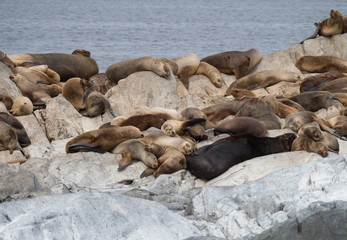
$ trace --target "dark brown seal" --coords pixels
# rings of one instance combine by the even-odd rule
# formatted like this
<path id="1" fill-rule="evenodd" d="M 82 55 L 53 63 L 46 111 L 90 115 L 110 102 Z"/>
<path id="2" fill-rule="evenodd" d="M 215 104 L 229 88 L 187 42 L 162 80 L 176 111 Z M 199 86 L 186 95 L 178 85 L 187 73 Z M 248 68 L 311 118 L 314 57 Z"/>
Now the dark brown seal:
<path id="1" fill-rule="evenodd" d="M 187 170 L 198 178 L 207 179 L 211 179 L 216 177 L 228 170 L 231 167 L 237 164 L 253 158 L 275 153 L 286 152 L 291 150 L 292 143 L 296 137 L 296 135 L 292 133 L 288 133 L 274 138 L 268 137 L 257 137 L 250 135 L 238 135 L 232 136 L 218 140 L 212 144 L 203 147 L 189 156 L 186 156 L 187 166 Z"/>
<path id="2" fill-rule="evenodd" d="M 328 82 L 336 79 L 339 78 L 345 77 L 345 75 L 338 71 L 330 71 L 328 72 L 327 72 L 319 74 L 313 76 L 309 76 L 303 79 L 303 80 L 300 84 L 300 92 L 312 91 L 316 91 L 317 90 L 323 85 Z"/>

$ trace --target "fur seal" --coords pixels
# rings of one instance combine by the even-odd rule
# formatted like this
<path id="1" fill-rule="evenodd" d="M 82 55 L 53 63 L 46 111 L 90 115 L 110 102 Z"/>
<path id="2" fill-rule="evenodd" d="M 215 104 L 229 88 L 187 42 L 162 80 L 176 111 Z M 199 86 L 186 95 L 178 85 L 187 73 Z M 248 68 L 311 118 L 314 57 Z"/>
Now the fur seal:
<path id="1" fill-rule="evenodd" d="M 67 81 L 65 83 L 62 88 L 62 94 L 74 107 L 77 111 L 81 111 L 81 110 L 85 109 L 85 99 L 84 97 L 87 92 L 89 92 L 93 91 L 93 87 L 91 83 L 88 80 L 75 77 L 77 78 L 71 78 Z"/>
<path id="2" fill-rule="evenodd" d="M 247 75 L 237 80 L 230 85 L 227 90 L 225 94 L 226 95 L 230 95 L 232 89 L 237 88 L 242 89 L 246 89 L 250 90 L 254 88 L 261 87 L 265 88 L 266 87 L 276 84 L 282 81 L 293 82 L 300 80 L 300 76 L 296 73 L 292 72 L 282 72 L 270 70 L 263 70 L 265 71 L 256 72 L 249 75 Z"/>
<path id="3" fill-rule="evenodd" d="M 330 56 L 324 55 L 322 56 L 304 56 L 298 59 L 296 63 L 296 67 L 301 71 L 314 72 L 322 73 L 330 71 L 338 71 L 342 73 L 347 71 L 347 61 L 346 61 L 341 58 L 334 56 Z"/>
<path id="4" fill-rule="evenodd" d="M 9 96 L 0 94 L 0 102 L 1 102 L 5 105 L 7 110 L 10 110 L 13 104 L 13 99 Z"/>
<path id="5" fill-rule="evenodd" d="M 15 74 L 10 76 L 10 78 L 17 86 L 20 90 L 24 96 L 28 97 L 34 105 L 40 103 L 45 102 L 51 98 L 47 93 L 38 86 L 28 80 L 23 76 L 19 74 Z"/>
<path id="6" fill-rule="evenodd" d="M 262 99 L 258 98 L 252 98 L 246 99 L 246 98 L 242 100 L 241 99 L 239 107 L 236 114 L 235 113 L 235 118 L 238 117 L 253 117 L 265 123 L 268 130 L 273 129 L 281 129 L 281 124 L 278 118 L 274 112 Z"/>
<path id="7" fill-rule="evenodd" d="M 238 79 L 244 76 L 256 65 L 260 62 L 262 58 L 262 54 L 256 49 L 251 49 L 247 51 L 230 51 L 219 53 L 205 57 L 205 58 L 201 59 L 202 62 L 206 62 L 215 67 L 222 73 L 229 74 L 234 74 L 237 80 Z"/>
<path id="8" fill-rule="evenodd" d="M 230 95 L 232 95 L 236 100 L 240 100 L 245 97 L 249 98 L 253 98 L 256 97 L 256 94 L 249 90 L 245 89 L 242 89 L 234 88 L 229 91 L 228 90 L 228 94 L 230 91 Z M 228 96 L 227 93 L 223 96 Z"/>
<path id="9" fill-rule="evenodd" d="M 345 77 L 345 75 L 338 71 L 328 71 L 330 72 L 321 73 L 313 76 L 309 76 L 303 79 L 303 80 L 300 84 L 300 92 L 315 91 L 319 89 L 322 85 L 328 82 L 336 79 L 339 78 Z"/>
<path id="10" fill-rule="evenodd" d="M 13 71 L 16 66 L 16 64 L 8 57 L 6 53 L 1 50 L 0 51 L 0 62 L 4 63 L 7 67 L 11 69 L 12 73 Z"/>
<path id="11" fill-rule="evenodd" d="M 317 142 L 310 138 L 306 136 L 299 136 L 299 137 L 295 139 L 292 145 L 291 151 L 298 151 L 303 150 L 309 152 L 313 152 L 317 153 L 323 157 L 324 157 L 328 156 L 328 152 L 329 150 L 327 146 L 321 142 Z"/>
<path id="12" fill-rule="evenodd" d="M 14 62 L 18 65 L 25 62 L 32 62 L 41 64 L 48 65 L 48 68 L 58 73 L 62 81 L 64 82 L 71 78 L 75 77 L 79 77 L 84 79 L 88 79 L 92 76 L 98 73 L 99 70 L 96 61 L 92 58 L 81 55 L 76 54 L 56 53 L 46 53 L 44 54 L 21 54 L 9 55 L 8 57 Z"/>
<path id="13" fill-rule="evenodd" d="M 1 121 L 0 122 L 0 142 L 2 145 L 1 147 L 0 145 L 0 150 L 9 150 L 11 155 L 13 152 L 13 151 L 16 147 L 18 139 L 17 135 L 15 131 L 12 127 L 5 123 Z"/>
<path id="14" fill-rule="evenodd" d="M 144 177 L 148 176 L 152 174 L 156 178 L 162 174 L 169 174 L 173 173 L 182 169 L 186 169 L 187 167 L 186 162 L 186 158 L 184 154 L 176 149 L 171 147 L 163 146 L 156 144 L 152 143 L 146 145 L 146 150 L 154 154 L 158 159 L 159 167 L 156 169 L 147 169 L 141 174 L 141 178 Z"/>
<path id="15" fill-rule="evenodd" d="M 103 95 L 106 94 L 107 91 L 114 86 L 116 85 L 108 79 L 106 75 L 106 73 L 99 73 L 95 75 L 94 75 L 89 78 L 89 80 L 92 84 L 95 90 L 103 94 Z"/>
<path id="16" fill-rule="evenodd" d="M 215 124 L 208 120 L 206 115 L 198 108 L 189 107 L 181 111 L 181 113 L 180 113 L 184 121 L 185 120 L 189 120 L 195 118 L 204 118 L 206 121 L 201 125 L 207 130 L 215 127 Z"/>
<path id="17" fill-rule="evenodd" d="M 196 74 L 200 74 L 204 75 L 209 78 L 209 79 L 214 86 L 221 89 L 223 82 L 222 76 L 218 69 L 211 65 L 205 62 L 200 62 L 200 63 L 195 73 Z"/>
<path id="18" fill-rule="evenodd" d="M 139 129 L 135 127 L 131 126 L 120 127 L 115 126 L 111 127 L 85 132 L 71 139 L 66 145 L 65 149 L 66 153 L 71 153 L 81 151 L 90 151 L 103 152 L 110 151 L 116 146 L 120 143 L 126 140 L 130 139 L 134 139 L 143 137 L 143 135 Z"/>
<path id="19" fill-rule="evenodd" d="M 132 163 L 132 159 L 136 159 L 142 161 L 147 167 L 152 168 L 157 168 L 158 166 L 158 161 L 156 156 L 152 153 L 148 151 L 147 152 L 146 146 L 143 142 L 137 139 L 129 139 L 117 145 L 111 152 L 115 154 L 122 154 L 122 159 L 119 165 L 118 171 L 123 170 Z"/>
<path id="20" fill-rule="evenodd" d="M 130 74 L 141 71 L 151 71 L 162 77 L 166 78 L 170 76 L 170 70 L 166 63 L 154 57 L 148 56 L 137 58 L 132 59 L 128 59 L 120 61 L 111 65 L 107 68 L 106 73 L 107 78 L 115 84 L 117 84 L 119 80 L 123 79 L 129 76 Z"/>
<path id="21" fill-rule="evenodd" d="M 188 90 L 189 87 L 189 77 L 195 74 L 199 66 L 200 62 L 200 60 L 196 54 L 190 53 L 190 54 L 172 59 L 178 66 L 178 70 L 176 74 L 176 75 L 183 84 Z"/>
<path id="22" fill-rule="evenodd" d="M 218 176 L 226 171 L 231 167 L 237 164 L 253 158 L 270 154 L 290 151 L 293 142 L 296 137 L 295 133 L 288 133 L 274 138 L 268 137 L 257 137 L 250 135 L 238 135 L 232 136 L 218 140 L 212 144 L 204 146 L 190 156 L 186 156 L 187 166 L 187 170 L 194 175 L 199 178 L 205 179 L 209 180 Z"/>
<path id="23" fill-rule="evenodd" d="M 343 22 L 343 18 L 341 14 L 338 10 L 332 9 L 330 12 L 330 18 L 324 19 L 323 21 L 319 23 L 313 35 L 304 40 L 311 39 L 315 38 L 318 35 L 329 37 L 337 34 L 341 34 L 343 31 L 343 26 L 344 28 Z"/>
<path id="24" fill-rule="evenodd" d="M 10 114 L 9 114 L 5 112 L 0 112 L 0 121 L 5 123 L 9 125 L 16 133 L 18 142 L 22 147 L 26 147 L 30 145 L 31 143 L 30 139 L 24 127 L 19 120 L 18 120 Z"/>
<path id="25" fill-rule="evenodd" d="M 219 121 L 229 116 L 230 115 L 235 115 L 237 112 L 239 105 L 239 101 L 235 100 L 231 100 L 217 104 L 201 109 L 202 112 L 206 115 L 208 120 L 212 122 L 214 124 Z"/>
<path id="26" fill-rule="evenodd" d="M 258 137 L 263 137 L 267 135 L 267 128 L 265 123 L 256 119 L 252 117 L 237 117 L 235 118 L 221 121 L 216 127 L 214 130 L 215 135 L 222 133 L 235 134 L 235 135 L 240 134 L 249 134 Z"/>
<path id="27" fill-rule="evenodd" d="M 30 115 L 33 111 L 34 108 L 32 103 L 30 99 L 27 97 L 23 96 L 16 98 L 13 102 L 13 104 L 10 111 L 9 111 L 12 115 L 17 116 Z"/>

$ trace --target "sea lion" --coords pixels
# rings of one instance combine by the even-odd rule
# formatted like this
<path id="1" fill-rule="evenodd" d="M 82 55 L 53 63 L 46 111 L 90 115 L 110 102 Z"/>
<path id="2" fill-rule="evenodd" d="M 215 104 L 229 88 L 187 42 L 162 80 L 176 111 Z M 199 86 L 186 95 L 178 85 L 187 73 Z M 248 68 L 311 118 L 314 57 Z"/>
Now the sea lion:
<path id="1" fill-rule="evenodd" d="M 304 151 L 317 153 L 323 157 L 329 156 L 328 155 L 329 148 L 323 143 L 314 141 L 312 138 L 305 136 L 299 136 L 299 137 L 295 139 L 292 145 L 291 151 L 297 151 L 304 150 Z"/>
<path id="2" fill-rule="evenodd" d="M 190 53 L 190 54 L 172 59 L 178 66 L 178 70 L 176 74 L 176 75 L 183 84 L 188 90 L 189 87 L 189 77 L 195 74 L 195 73 L 199 66 L 200 62 L 200 60 L 196 54 Z"/>
<path id="3" fill-rule="evenodd" d="M 312 91 L 316 91 L 317 90 L 324 84 L 335 79 L 345 77 L 345 75 L 338 71 L 328 71 L 330 72 L 321 73 L 313 76 L 309 76 L 303 79 L 303 80 L 300 84 L 300 92 Z"/>
<path id="4" fill-rule="evenodd" d="M 29 68 L 18 66 L 14 69 L 14 73 L 16 74 L 20 74 L 27 78 L 29 81 L 35 84 L 38 82 L 36 81 L 42 81 L 51 84 L 55 83 L 55 84 L 60 82 L 57 82 L 48 77 L 45 73 L 34 68 Z"/>
<path id="5" fill-rule="evenodd" d="M 13 99 L 9 96 L 0 94 L 0 102 L 1 102 L 5 105 L 7 110 L 10 110 L 13 104 Z"/>
<path id="6" fill-rule="evenodd" d="M 7 67 L 11 69 L 12 73 L 13 71 L 16 66 L 16 64 L 9 58 L 8 57 L 6 53 L 1 50 L 0 51 L 0 62 L 4 63 Z"/>
<path id="7" fill-rule="evenodd" d="M 241 99 L 239 107 L 235 115 L 235 119 L 237 117 L 253 117 L 265 123 L 268 130 L 273 129 L 281 129 L 281 124 L 278 118 L 274 112 L 262 99 L 258 98 L 252 98 L 246 99 L 246 98 L 242 100 Z"/>
<path id="8" fill-rule="evenodd" d="M 198 124 L 204 123 L 207 120 L 204 118 L 193 118 L 195 119 L 185 120 L 169 120 L 165 121 L 161 127 L 161 131 L 167 135 L 170 136 L 180 135 L 184 135 L 186 132 L 188 127 Z"/>
<path id="9" fill-rule="evenodd" d="M 306 124 L 299 129 L 298 134 L 300 136 L 305 136 L 310 138 L 317 142 L 322 141 L 323 139 L 323 134 L 318 123 L 316 122 L 312 122 L 307 124 Z"/>
<path id="10" fill-rule="evenodd" d="M 10 76 L 10 78 L 17 86 L 20 90 L 24 96 L 28 97 L 34 105 L 36 104 L 40 104 L 47 101 L 48 100 L 52 98 L 45 92 L 45 91 L 35 84 L 26 79 L 25 77 L 19 74 L 15 74 Z"/>
<path id="11" fill-rule="evenodd" d="M 113 126 L 108 128 L 89 131 L 81 134 L 71 139 L 66 145 L 65 149 L 66 153 L 71 153 L 81 151 L 90 151 L 101 152 L 101 153 L 105 152 L 110 151 L 116 146 L 120 143 L 126 140 L 130 139 L 134 139 L 139 138 L 144 136 L 139 129 L 135 127 L 131 126 L 127 126 L 123 127 Z"/>
<path id="12" fill-rule="evenodd" d="M 231 100 L 217 104 L 201 109 L 202 112 L 206 115 L 208 120 L 215 124 L 219 121 L 229 116 L 230 115 L 235 115 L 237 112 L 239 105 L 239 101 L 235 100 Z"/>
<path id="13" fill-rule="evenodd" d="M 231 134 L 235 135 L 240 134 L 248 134 L 259 137 L 263 137 L 267 135 L 267 128 L 265 123 L 256 119 L 252 117 L 234 117 L 236 118 L 224 120 L 219 123 L 214 130 L 215 135 L 223 133 Z"/>
<path id="14" fill-rule="evenodd" d="M 293 108 L 297 109 L 299 111 L 305 111 L 305 109 L 298 103 L 294 101 L 287 98 L 279 98 L 278 101 L 280 103 L 282 103 Z"/>
<path id="15" fill-rule="evenodd" d="M 170 76 L 170 70 L 166 63 L 154 57 L 148 56 L 137 58 L 123 60 L 118 62 L 111 65 L 107 68 L 106 73 L 107 78 L 115 84 L 117 84 L 119 80 L 123 79 L 129 76 L 130 74 L 141 71 L 151 71 L 162 77 L 166 78 Z"/>
<path id="16" fill-rule="evenodd" d="M 219 70 L 213 66 L 205 62 L 200 62 L 200 63 L 195 73 L 196 74 L 200 74 L 204 75 L 209 78 L 209 79 L 214 86 L 218 88 L 222 87 L 223 81 L 222 76 Z"/>
<path id="17" fill-rule="evenodd" d="M 313 35 L 307 38 L 301 42 L 302 44 L 305 40 L 309 39 L 313 39 L 318 35 L 329 37 L 337 34 L 341 34 L 343 31 L 343 26 L 344 28 L 343 22 L 343 18 L 341 14 L 338 10 L 334 9 L 330 10 L 330 18 L 325 19 L 321 22 L 318 25 Z"/>
<path id="18" fill-rule="evenodd" d="M 167 65 L 171 71 L 173 75 L 176 75 L 179 69 L 179 68 L 176 62 L 170 59 L 165 58 L 161 58 L 160 60 L 167 64 Z"/>
<path id="19" fill-rule="evenodd" d="M 184 154 L 187 155 L 192 153 L 197 147 L 190 142 L 176 135 L 176 136 L 172 137 L 165 134 L 161 131 L 159 130 L 155 130 L 149 129 L 143 132 L 144 137 L 138 140 L 140 140 L 146 143 L 146 144 L 155 143 L 162 146 L 172 147 L 178 150 Z"/>
<path id="20" fill-rule="evenodd" d="M 18 142 L 22 147 L 26 147 L 30 145 L 31 143 L 30 139 L 24 127 L 19 120 L 12 116 L 12 115 L 5 112 L 0 112 L 0 121 L 5 123 L 9 125 L 16 133 Z"/>
<path id="21" fill-rule="evenodd" d="M 237 80 L 238 79 L 244 76 L 256 65 L 260 62 L 262 58 L 262 54 L 258 50 L 254 49 L 251 49 L 247 51 L 230 51 L 219 53 L 205 57 L 205 58 L 201 59 L 202 62 L 206 62 L 215 67 L 222 73 L 229 74 L 234 74 Z"/>
<path id="22" fill-rule="evenodd" d="M 9 150 L 11 155 L 13 152 L 13 151 L 16 147 L 18 139 L 17 135 L 15 131 L 12 127 L 5 123 L 1 121 L 0 122 L 0 142 L 2 145 L 1 147 L 0 145 L 0 150 Z"/>
<path id="23" fill-rule="evenodd" d="M 17 54 L 8 56 L 12 61 L 19 65 L 24 62 L 33 62 L 41 64 L 48 65 L 48 68 L 58 73 L 62 81 L 64 82 L 71 78 L 76 77 L 87 79 L 92 76 L 98 73 L 99 69 L 97 64 L 95 60 L 89 57 L 84 56 L 75 54 L 57 53 L 46 53 L 44 54 Z"/>
<path id="24" fill-rule="evenodd" d="M 290 151 L 293 142 L 296 137 L 295 133 L 289 133 L 275 137 L 257 137 L 250 135 L 238 135 L 232 136 L 218 140 L 212 144 L 204 146 L 190 156 L 186 156 L 187 166 L 187 170 L 196 177 L 209 180 L 218 176 L 226 171 L 231 167 L 237 164 L 253 158 L 275 153 L 285 152 Z"/>
<path id="25" fill-rule="evenodd" d="M 345 78 L 339 78 L 325 83 L 320 87 L 319 87 L 318 91 L 327 91 L 331 92 L 333 91 L 335 93 L 339 91 L 340 90 L 346 90 L 347 88 L 347 77 L 343 77 Z"/>
<path id="26" fill-rule="evenodd" d="M 276 113 L 275 113 L 278 117 L 282 118 L 286 118 L 289 114 L 291 114 L 299 112 L 299 110 L 298 109 L 287 105 L 279 101 L 278 102 L 278 109 Z"/>
<path id="27" fill-rule="evenodd" d="M 279 105 L 278 101 L 274 95 L 270 94 L 271 95 L 267 95 L 259 98 L 261 99 L 272 109 L 275 114 L 277 114 L 277 113 L 279 109 Z"/>
<path id="28" fill-rule="evenodd" d="M 29 69 L 34 70 L 40 71 L 44 73 L 52 82 L 48 82 L 51 83 L 58 83 L 60 82 L 60 78 L 59 74 L 54 71 L 53 70 L 48 68 L 48 65 L 37 65 L 29 67 Z"/>
<path id="29" fill-rule="evenodd" d="M 79 55 L 86 57 L 91 57 L 91 55 L 90 51 L 88 51 L 84 49 L 77 49 L 73 51 L 72 54 Z"/>
<path id="30" fill-rule="evenodd" d="M 322 132 L 323 136 L 323 140 L 321 142 L 326 145 L 329 149 L 330 150 L 337 152 L 338 155 L 339 149 L 339 143 L 336 137 L 327 132 L 324 131 Z"/>
<path id="31" fill-rule="evenodd" d="M 147 167 L 152 168 L 157 168 L 158 166 L 158 161 L 156 156 L 152 153 L 148 151 L 147 152 L 146 146 L 143 142 L 137 139 L 129 139 L 117 145 L 111 152 L 115 154 L 122 154 L 122 159 L 119 165 L 118 171 L 123 170 L 132 163 L 132 159 L 136 159 L 142 161 Z"/>
<path id="32" fill-rule="evenodd" d="M 328 119 L 327 121 L 330 127 L 334 129 L 337 133 L 343 136 L 346 136 L 347 134 L 347 116 L 341 115 L 342 116 L 337 116 L 333 118 Z"/>
<path id="33" fill-rule="evenodd" d="M 103 94 L 106 94 L 107 91 L 114 86 L 116 85 L 108 79 L 106 75 L 106 73 L 99 73 L 95 75 L 94 75 L 89 78 L 89 80 L 92 84 L 94 89 L 99 92 Z"/>
<path id="34" fill-rule="evenodd" d="M 314 72 L 322 73 L 335 70 L 344 73 L 342 72 L 347 72 L 347 61 L 346 61 L 341 58 L 334 56 L 330 56 L 324 55 L 322 56 L 304 56 L 298 59 L 296 63 L 296 67 L 301 71 Z"/>
<path id="35" fill-rule="evenodd" d="M 81 111 L 81 110 L 85 109 L 85 99 L 84 97 L 87 92 L 89 92 L 93 91 L 93 87 L 91 83 L 88 80 L 80 78 L 71 78 L 67 81 L 66 81 L 62 88 L 62 94 L 74 107 L 77 111 Z"/>
<path id="36" fill-rule="evenodd" d="M 13 104 L 10 111 L 9 111 L 12 115 L 17 116 L 29 115 L 33 112 L 34 108 L 32 103 L 31 100 L 27 97 L 23 96 L 16 98 L 13 102 Z"/>
<path id="37" fill-rule="evenodd" d="M 249 90 L 245 89 L 242 89 L 234 88 L 227 92 L 231 94 L 236 100 L 240 100 L 245 97 L 249 98 L 253 98 L 256 97 L 256 94 Z M 226 93 L 224 96 L 228 96 Z"/>
<path id="38" fill-rule="evenodd" d="M 62 85 L 58 84 L 48 84 L 44 82 L 39 82 L 39 81 L 35 84 L 38 86 L 42 89 L 49 95 L 53 98 L 57 96 L 62 93 Z"/>
<path id="39" fill-rule="evenodd" d="M 202 125 L 206 130 L 211 129 L 215 127 L 215 124 L 208 120 L 206 115 L 198 108 L 189 107 L 181 111 L 181 113 L 180 113 L 184 121 L 185 120 L 189 120 L 195 118 L 203 118 L 206 120 Z"/>
<path id="40" fill-rule="evenodd" d="M 347 93 L 341 93 L 337 92 L 339 93 L 333 93 L 333 94 L 339 101 L 340 102 L 346 107 L 347 105 Z"/>
<path id="41" fill-rule="evenodd" d="M 83 116 L 90 117 L 95 117 L 104 113 L 106 109 L 109 109 L 109 107 L 107 107 L 107 101 L 103 95 L 101 93 L 94 91 L 89 94 L 86 101 L 86 111 L 83 115 Z"/>
<path id="42" fill-rule="evenodd" d="M 262 87 L 264 88 L 278 83 L 282 81 L 293 82 L 300 80 L 300 76 L 296 73 L 292 72 L 282 72 L 270 70 L 263 70 L 265 71 L 256 72 L 249 75 L 247 75 L 237 80 L 230 85 L 227 90 L 225 94 L 226 95 L 230 95 L 232 89 L 237 88 L 242 89 L 246 89 L 250 90 L 258 87 Z"/>
<path id="43" fill-rule="evenodd" d="M 163 146 L 153 143 L 146 145 L 146 150 L 154 154 L 158 159 L 159 166 L 156 170 L 154 169 L 147 169 L 141 174 L 141 178 L 144 177 L 148 176 L 152 174 L 156 178 L 162 174 L 169 174 L 173 173 L 182 169 L 186 169 L 187 165 L 186 164 L 186 158 L 184 154 L 176 149 L 171 147 Z"/>

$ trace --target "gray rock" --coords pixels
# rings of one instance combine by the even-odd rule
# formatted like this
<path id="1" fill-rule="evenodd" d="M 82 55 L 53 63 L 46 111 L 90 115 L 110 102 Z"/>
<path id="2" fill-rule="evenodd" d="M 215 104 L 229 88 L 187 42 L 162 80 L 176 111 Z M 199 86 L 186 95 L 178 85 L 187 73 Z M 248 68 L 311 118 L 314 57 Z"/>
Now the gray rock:
<path id="1" fill-rule="evenodd" d="M 9 79 L 10 75 L 13 75 L 13 73 L 4 63 L 0 62 L 0 86 L 1 84 L 0 93 L 2 95 L 9 96 L 13 99 L 14 99 L 23 95 L 17 87 L 16 84 Z"/>

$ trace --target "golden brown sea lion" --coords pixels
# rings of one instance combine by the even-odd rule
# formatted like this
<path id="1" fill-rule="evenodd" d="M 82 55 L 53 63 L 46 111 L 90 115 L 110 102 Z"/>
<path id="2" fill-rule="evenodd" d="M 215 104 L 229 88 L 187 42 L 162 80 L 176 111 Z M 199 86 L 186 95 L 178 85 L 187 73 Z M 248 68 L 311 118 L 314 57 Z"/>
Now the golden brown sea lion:
<path id="1" fill-rule="evenodd" d="M 214 130 L 215 135 L 223 133 L 232 134 L 234 135 L 239 134 L 248 134 L 259 137 L 263 137 L 267 135 L 267 128 L 265 123 L 256 119 L 252 117 L 234 117 L 236 118 L 224 120 L 219 123 Z"/>
<path id="2" fill-rule="evenodd" d="M 316 91 L 317 90 L 324 84 L 335 79 L 345 77 L 345 75 L 338 71 L 331 71 L 327 72 L 304 78 L 302 82 L 300 84 L 300 92 L 312 91 Z"/>
<path id="3" fill-rule="evenodd" d="M 313 35 L 304 40 L 311 39 L 315 38 L 318 35 L 329 37 L 337 34 L 341 34 L 343 31 L 343 18 L 341 14 L 338 10 L 332 9 L 330 12 L 330 18 L 328 18 L 319 23 Z"/>
<path id="4" fill-rule="evenodd" d="M 234 74 L 237 79 L 238 79 L 244 76 L 256 65 L 260 62 L 262 58 L 262 54 L 258 50 L 254 49 L 251 49 L 247 51 L 231 51 L 219 53 L 205 57 L 205 58 L 201 59 L 202 62 L 206 62 L 215 67 L 222 73 L 229 74 Z"/>
<path id="5" fill-rule="evenodd" d="M 16 133 L 18 142 L 19 142 L 22 147 L 25 147 L 30 145 L 31 143 L 30 139 L 24 127 L 19 120 L 18 120 L 13 116 L 10 114 L 6 112 L 0 112 L 0 121 L 5 123 L 9 125 Z"/>
<path id="6" fill-rule="evenodd" d="M 337 131 L 340 135 L 345 136 L 347 135 L 347 116 L 341 115 L 342 116 L 337 116 L 333 118 L 327 120 L 327 121 L 331 128 L 332 128 Z"/>
<path id="7" fill-rule="evenodd" d="M 282 98 L 278 99 L 279 103 L 282 103 L 293 108 L 297 109 L 299 111 L 305 111 L 305 110 L 300 104 L 293 101 L 287 98 Z"/>
<path id="8" fill-rule="evenodd" d="M 128 126 L 122 127 L 114 126 L 112 127 L 85 132 L 71 139 L 66 145 L 65 149 L 66 153 L 71 153 L 81 151 L 88 151 L 103 152 L 110 151 L 116 146 L 120 143 L 126 140 L 139 138 L 143 136 L 142 132 L 137 128 L 132 126 Z"/>
<path id="9" fill-rule="evenodd" d="M 8 57 L 14 62 L 18 65 L 25 62 L 31 62 L 48 65 L 48 68 L 54 71 L 60 75 L 61 81 L 66 81 L 71 78 L 75 77 L 79 77 L 84 79 L 88 79 L 92 76 L 98 73 L 99 69 L 97 64 L 95 60 L 89 57 L 84 56 L 75 54 L 57 53 L 48 53 L 44 54 L 21 54 L 9 55 Z"/>
<path id="10" fill-rule="evenodd" d="M 156 156 L 152 153 L 148 151 L 147 152 L 146 146 L 143 142 L 137 139 L 129 139 L 117 145 L 111 152 L 115 154 L 122 154 L 122 159 L 119 165 L 118 171 L 119 170 L 123 170 L 132 163 L 132 159 L 136 159 L 142 161 L 147 167 L 152 168 L 157 168 L 158 166 L 158 161 Z"/>
<path id="11" fill-rule="evenodd" d="M 249 75 L 247 75 L 237 80 L 230 85 L 227 90 L 225 94 L 226 95 L 230 95 L 232 89 L 237 88 L 242 89 L 246 89 L 250 90 L 257 87 L 262 87 L 264 88 L 278 83 L 282 81 L 293 82 L 300 80 L 300 76 L 296 73 L 292 72 L 282 72 L 270 70 L 263 70 L 265 71 L 256 72 Z"/>
<path id="12" fill-rule="evenodd" d="M 19 97 L 14 100 L 13 103 L 11 110 L 9 111 L 12 115 L 17 116 L 19 116 L 28 115 L 32 113 L 34 108 L 32 103 L 30 99 L 28 97 L 22 96 L 23 97 Z"/>
<path id="13" fill-rule="evenodd" d="M 324 157 L 328 156 L 328 153 L 329 149 L 324 143 L 315 141 L 311 138 L 306 136 L 299 136 L 299 137 L 295 139 L 292 145 L 291 151 L 297 151 L 304 150 L 304 151 L 317 153 L 322 156 Z"/>
<path id="14" fill-rule="evenodd" d="M 13 151 L 16 147 L 18 139 L 17 135 L 15 131 L 12 127 L 5 123 L 1 121 L 0 122 L 0 142 L 2 145 L 2 146 L 0 145 L 0 150 L 9 150 L 11 155 L 13 152 Z"/>
<path id="15" fill-rule="evenodd" d="M 333 94 L 343 105 L 344 106 L 346 107 L 347 105 L 347 93 L 333 93 Z"/>
<path id="16" fill-rule="evenodd" d="M 29 81 L 35 84 L 38 82 L 36 81 L 42 81 L 51 84 L 56 83 L 60 83 L 58 82 L 57 82 L 48 77 L 44 72 L 40 71 L 35 68 L 29 68 L 18 66 L 14 69 L 14 73 L 16 74 L 20 74 L 27 78 Z"/>
<path id="17" fill-rule="evenodd" d="M 190 54 L 172 59 L 178 66 L 178 70 L 176 74 L 176 75 L 187 89 L 188 89 L 189 85 L 189 77 L 195 74 L 195 73 L 199 66 L 200 62 L 200 60 L 196 54 L 190 53 Z"/>
<path id="18" fill-rule="evenodd" d="M 222 76 L 218 69 L 211 65 L 205 62 L 200 62 L 200 63 L 195 73 L 196 74 L 202 74 L 209 78 L 209 79 L 214 86 L 219 88 L 222 86 L 223 82 Z"/>
<path id="19" fill-rule="evenodd" d="M 152 174 L 156 178 L 162 174 L 170 174 L 182 169 L 186 169 L 187 165 L 186 164 L 186 158 L 184 154 L 176 149 L 171 147 L 163 146 L 156 144 L 152 143 L 146 145 L 146 150 L 154 154 L 158 159 L 159 166 L 156 170 L 154 169 L 147 169 L 141 174 L 141 178 Z"/>
<path id="20" fill-rule="evenodd" d="M 103 94 L 106 94 L 107 91 L 114 86 L 116 85 L 110 81 L 107 77 L 105 73 L 99 73 L 95 75 L 94 75 L 89 78 L 89 80 L 92 84 L 95 90 Z"/>
<path id="21" fill-rule="evenodd" d="M 239 105 L 239 101 L 235 100 L 231 100 L 221 103 L 217 104 L 201 109 L 202 112 L 206 115 L 208 120 L 215 124 L 219 121 L 225 118 L 230 115 L 235 115 L 237 112 Z"/>
<path id="22" fill-rule="evenodd" d="M 85 104 L 84 97 L 87 92 L 89 92 L 93 91 L 93 87 L 91 83 L 88 80 L 80 78 L 72 78 L 65 82 L 65 83 L 62 88 L 62 94 L 74 107 L 77 111 L 81 111 L 81 110 L 85 109 Z"/>
<path id="23" fill-rule="evenodd" d="M 1 102 L 5 105 L 7 110 L 10 110 L 13 104 L 13 99 L 9 96 L 0 94 L 0 102 Z"/>
<path id="24" fill-rule="evenodd" d="M 236 100 L 240 100 L 245 97 L 250 98 L 256 97 L 256 94 L 249 90 L 245 89 L 242 89 L 234 88 L 230 90 L 230 95 L 232 95 Z M 226 93 L 224 96 L 228 96 Z"/>
<path id="25" fill-rule="evenodd" d="M 117 84 L 119 80 L 123 79 L 129 76 L 130 74 L 141 71 L 151 71 L 162 77 L 166 78 L 170 76 L 170 70 L 166 63 L 154 57 L 148 56 L 137 58 L 132 59 L 128 59 L 120 61 L 111 65 L 107 68 L 106 73 L 107 78 L 115 84 Z"/>
<path id="26" fill-rule="evenodd" d="M 19 74 L 15 74 L 11 76 L 10 77 L 10 78 L 17 86 L 20 90 L 24 96 L 28 97 L 34 105 L 37 104 L 41 104 L 39 103 L 45 102 L 51 98 L 45 91 L 35 84 L 26 79 L 25 77 Z"/>
<path id="27" fill-rule="evenodd" d="M 335 70 L 343 73 L 347 71 L 347 61 L 335 56 L 330 56 L 324 55 L 322 56 L 304 56 L 298 59 L 296 63 L 296 67 L 302 71 L 322 73 Z"/>
<path id="28" fill-rule="evenodd" d="M 0 62 L 4 63 L 7 67 L 11 69 L 12 72 L 16 66 L 16 64 L 9 58 L 8 57 L 6 53 L 1 50 L 0 51 Z"/>
<path id="29" fill-rule="evenodd" d="M 86 101 L 86 111 L 83 115 L 83 116 L 90 117 L 95 117 L 99 115 L 102 115 L 108 107 L 107 104 L 105 97 L 100 93 L 95 91 L 89 94 Z"/>
<path id="30" fill-rule="evenodd" d="M 36 66 L 27 67 L 30 69 L 40 71 L 44 73 L 50 80 L 51 82 L 48 83 L 58 83 L 60 82 L 60 78 L 59 74 L 54 71 L 53 70 L 48 68 L 48 65 L 34 65 Z"/>
<path id="31" fill-rule="evenodd" d="M 323 134 L 318 123 L 316 122 L 313 122 L 306 124 L 299 129 L 298 134 L 300 136 L 305 136 L 310 138 L 317 142 L 323 140 Z"/>
<path id="32" fill-rule="evenodd" d="M 300 111 L 299 110 L 293 107 L 287 105 L 281 102 L 278 102 L 278 109 L 276 113 L 276 115 L 280 117 L 281 118 L 285 118 L 290 114 L 296 113 Z"/>
<path id="33" fill-rule="evenodd" d="M 47 84 L 43 82 L 37 82 L 36 85 L 40 87 L 42 89 L 49 95 L 53 98 L 57 96 L 62 93 L 62 85 L 58 84 Z"/>

